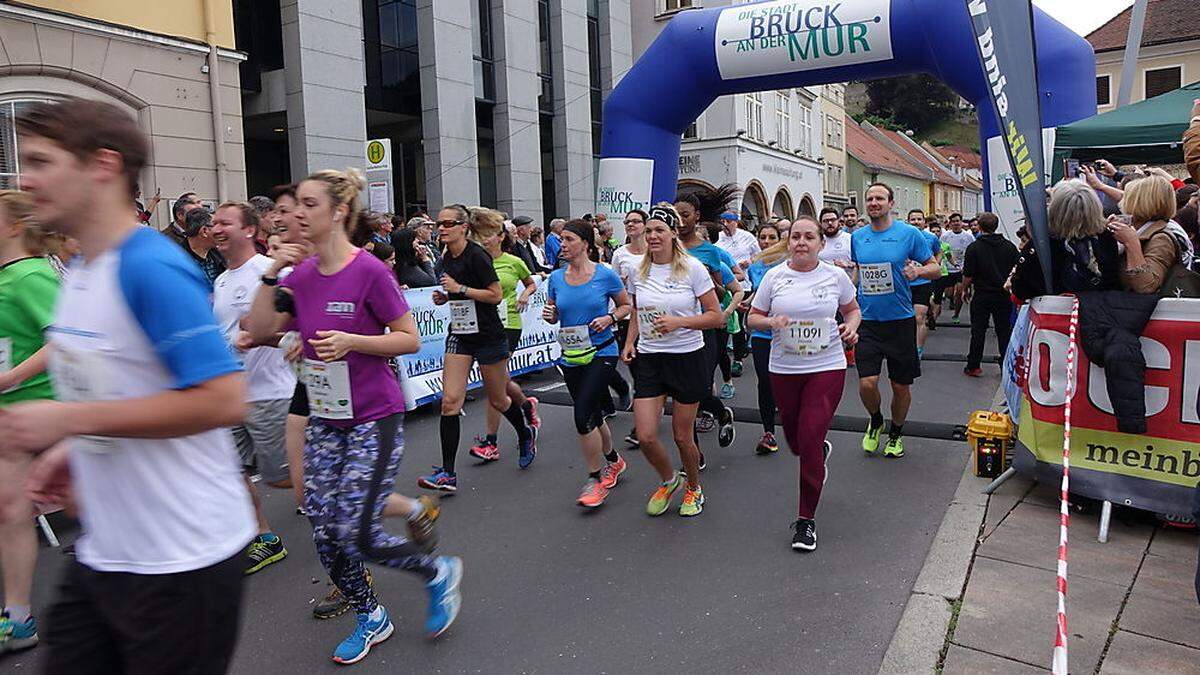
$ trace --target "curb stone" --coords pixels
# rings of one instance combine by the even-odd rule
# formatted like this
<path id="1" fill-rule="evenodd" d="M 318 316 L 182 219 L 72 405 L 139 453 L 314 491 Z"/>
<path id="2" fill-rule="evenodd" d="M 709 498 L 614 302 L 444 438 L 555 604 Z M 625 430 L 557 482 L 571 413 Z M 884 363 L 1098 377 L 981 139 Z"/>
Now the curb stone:
<path id="1" fill-rule="evenodd" d="M 878 671 L 879 675 L 896 675 L 916 673 L 934 673 L 952 616 L 951 604 L 962 597 L 970 565 L 986 513 L 988 497 L 980 492 L 988 481 L 973 475 L 970 455 L 968 454 L 962 477 L 932 544 Z"/>

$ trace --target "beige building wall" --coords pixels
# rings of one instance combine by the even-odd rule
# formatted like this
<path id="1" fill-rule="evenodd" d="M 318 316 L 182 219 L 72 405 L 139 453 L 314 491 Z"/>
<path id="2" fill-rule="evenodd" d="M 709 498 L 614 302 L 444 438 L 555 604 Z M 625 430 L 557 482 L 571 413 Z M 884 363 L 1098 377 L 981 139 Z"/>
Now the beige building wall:
<path id="1" fill-rule="evenodd" d="M 818 108 L 822 116 L 821 123 L 822 134 L 821 147 L 825 168 L 824 204 L 838 208 L 849 203 L 847 183 L 847 153 L 845 147 L 845 84 L 828 84 L 821 87 L 820 103 Z M 831 125 L 842 125 L 841 144 L 830 145 L 830 133 L 824 133 Z"/>
<path id="2" fill-rule="evenodd" d="M 161 4 L 148 3 L 144 0 L 21 0 L 22 4 L 35 7 L 162 35 L 174 36 L 199 42 L 205 42 L 205 11 L 207 6 L 213 21 L 212 27 L 218 46 L 232 49 L 235 43 L 232 4 L 231 0 L 174 0 Z"/>
<path id="3" fill-rule="evenodd" d="M 1200 80 L 1200 39 L 1171 44 L 1147 46 L 1140 49 L 1131 94 L 1131 103 L 1145 100 L 1145 74 L 1147 70 L 1177 66 L 1181 68 L 1180 86 Z M 1096 70 L 1097 78 L 1109 76 L 1109 104 L 1097 106 L 1097 112 L 1102 113 L 1115 109 L 1120 85 L 1120 79 L 1125 49 L 1096 53 Z"/>
<path id="4" fill-rule="evenodd" d="M 169 222 L 169 201 L 185 191 L 193 191 L 206 200 L 218 200 L 216 150 L 207 64 L 207 46 L 126 29 L 117 29 L 72 17 L 68 21 L 52 14 L 0 4 L 0 101 L 51 99 L 72 96 L 105 100 L 130 111 L 151 140 L 151 158 L 140 179 L 144 203 L 160 188 L 163 199 L 152 223 L 160 229 Z M 245 199 L 246 186 L 238 64 L 241 58 L 237 53 L 221 50 L 219 61 L 223 141 L 227 164 L 227 199 Z"/>

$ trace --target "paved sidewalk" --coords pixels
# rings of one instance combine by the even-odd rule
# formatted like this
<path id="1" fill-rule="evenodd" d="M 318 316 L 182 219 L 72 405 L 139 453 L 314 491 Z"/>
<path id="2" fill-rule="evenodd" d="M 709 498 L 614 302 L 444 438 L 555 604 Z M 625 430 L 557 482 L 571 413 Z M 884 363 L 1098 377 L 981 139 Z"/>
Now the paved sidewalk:
<path id="1" fill-rule="evenodd" d="M 988 481 L 965 474 L 952 504 L 881 668 L 881 673 L 917 672 L 1030 674 L 1048 671 L 1052 651 L 1056 607 L 1055 578 L 1058 526 L 1057 486 L 1037 484 L 1020 476 L 1009 481 L 989 498 L 978 493 Z M 1114 510 L 1108 544 L 1097 543 L 1099 514 L 1072 514 L 1069 536 L 1068 619 L 1071 672 L 1109 674 L 1200 673 L 1200 609 L 1194 589 L 1198 539 L 1196 532 L 1160 526 L 1142 513 Z"/>

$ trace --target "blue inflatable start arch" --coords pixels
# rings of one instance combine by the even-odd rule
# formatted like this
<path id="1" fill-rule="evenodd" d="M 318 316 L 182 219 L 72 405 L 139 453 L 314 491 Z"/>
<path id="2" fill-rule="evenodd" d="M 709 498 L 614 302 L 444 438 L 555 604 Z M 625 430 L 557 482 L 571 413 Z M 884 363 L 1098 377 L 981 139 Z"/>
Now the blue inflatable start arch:
<path id="1" fill-rule="evenodd" d="M 676 15 L 609 96 L 605 105 L 596 211 L 609 214 L 610 221 L 618 225 L 629 209 L 675 198 L 679 158 L 682 132 L 719 96 L 925 72 L 939 78 L 980 111 L 981 150 L 987 163 L 987 139 L 999 135 L 999 124 L 988 97 L 990 84 L 978 56 L 965 0 L 777 0 L 682 12 Z M 1034 22 L 1042 127 L 1054 127 L 1093 115 L 1096 109 L 1094 56 L 1091 46 L 1080 36 L 1035 8 Z M 991 207 L 990 176 L 985 174 L 984 198 Z"/>

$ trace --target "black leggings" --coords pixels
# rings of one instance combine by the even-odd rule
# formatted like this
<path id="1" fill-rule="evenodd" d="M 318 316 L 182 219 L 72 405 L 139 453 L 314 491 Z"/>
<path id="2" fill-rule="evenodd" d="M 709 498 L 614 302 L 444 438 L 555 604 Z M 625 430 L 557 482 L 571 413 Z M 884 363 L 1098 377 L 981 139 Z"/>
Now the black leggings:
<path id="1" fill-rule="evenodd" d="M 729 382 L 732 378 L 732 361 L 728 343 L 730 334 L 722 329 L 717 329 L 718 347 L 717 351 L 718 357 L 718 363 L 722 377 L 722 382 Z"/>
<path id="2" fill-rule="evenodd" d="M 614 409 L 612 400 L 608 393 L 608 388 L 611 375 L 615 372 L 617 356 L 597 356 L 586 366 L 561 366 L 563 377 L 573 401 L 574 421 L 577 434 L 586 435 L 603 424 L 605 415 L 612 413 Z"/>
<path id="3" fill-rule="evenodd" d="M 747 357 L 750 353 L 749 342 L 749 333 L 746 327 L 747 323 L 748 312 L 740 309 L 736 311 L 739 323 L 742 329 L 737 333 L 733 334 L 733 356 L 735 360 L 740 361 Z"/>
<path id="4" fill-rule="evenodd" d="M 765 432 L 774 433 L 775 428 L 776 406 L 770 379 L 769 364 L 771 342 L 770 338 L 751 337 L 751 348 L 757 380 L 758 405 L 761 423 Z"/>
<path id="5" fill-rule="evenodd" d="M 699 410 L 707 412 L 720 419 L 725 409 L 724 405 L 712 392 L 712 377 L 717 367 L 720 357 L 720 341 L 722 337 L 727 337 L 727 333 L 722 329 L 707 329 L 703 331 L 704 341 L 704 351 L 706 358 L 704 378 L 709 382 L 709 394 L 699 401 Z"/>

